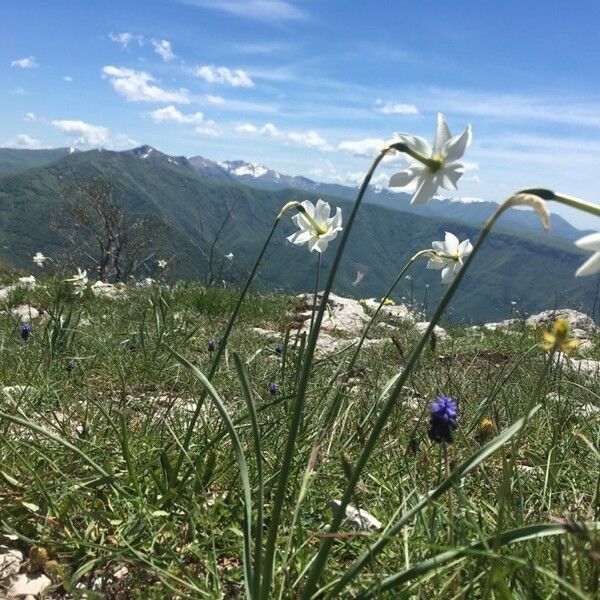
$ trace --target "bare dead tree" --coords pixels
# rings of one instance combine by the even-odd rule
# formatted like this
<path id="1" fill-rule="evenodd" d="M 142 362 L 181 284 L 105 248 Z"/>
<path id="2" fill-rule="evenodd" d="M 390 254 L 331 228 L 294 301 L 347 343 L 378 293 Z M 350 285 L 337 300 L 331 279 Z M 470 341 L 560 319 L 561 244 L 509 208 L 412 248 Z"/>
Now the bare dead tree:
<path id="1" fill-rule="evenodd" d="M 103 178 L 95 178 L 86 182 L 77 184 L 68 189 L 59 220 L 55 225 L 70 244 L 69 262 L 76 266 L 87 265 L 94 270 L 99 280 L 110 282 L 125 281 L 143 271 L 143 266 L 156 256 L 156 243 L 160 236 L 160 224 L 148 217 L 137 217 L 127 214 L 112 182 Z"/>
<path id="2" fill-rule="evenodd" d="M 202 216 L 199 211 L 198 218 L 198 224 L 199 236 L 193 242 L 200 252 L 205 260 L 207 265 L 204 277 L 206 287 L 214 286 L 225 279 L 226 275 L 229 279 L 232 275 L 231 268 L 231 261 L 228 257 L 219 247 L 219 241 L 226 229 L 227 224 L 232 216 L 233 211 L 228 201 L 225 200 L 226 213 L 219 227 L 214 235 L 210 240 L 207 237 Z"/>

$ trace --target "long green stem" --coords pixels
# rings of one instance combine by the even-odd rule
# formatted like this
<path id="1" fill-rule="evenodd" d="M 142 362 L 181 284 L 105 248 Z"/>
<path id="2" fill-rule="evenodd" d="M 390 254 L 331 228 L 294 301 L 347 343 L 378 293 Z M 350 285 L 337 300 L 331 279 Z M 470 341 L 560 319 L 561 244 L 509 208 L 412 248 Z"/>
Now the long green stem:
<path id="1" fill-rule="evenodd" d="M 415 261 L 424 256 L 432 255 L 432 250 L 423 250 L 413 255 L 401 270 L 386 293 L 382 298 L 374 313 L 365 328 L 350 360 L 345 370 L 348 372 L 352 369 L 357 360 L 364 342 L 367 337 L 370 330 L 385 303 L 392 293 L 406 272 Z M 328 426 L 336 417 L 342 395 L 342 390 L 338 388 L 334 397 L 327 410 L 323 425 L 322 436 Z M 335 377 L 330 380 L 328 387 L 333 388 L 335 380 L 340 371 L 338 370 Z"/>
<path id="2" fill-rule="evenodd" d="M 362 184 L 348 220 L 341 236 L 340 242 L 331 267 L 313 328 L 308 339 L 301 375 L 297 388 L 286 446 L 284 452 L 278 484 L 274 496 L 274 502 L 265 549 L 261 590 L 261 598 L 265 600 L 269 599 L 273 575 L 274 557 L 279 527 L 297 438 L 299 432 L 309 378 L 318 336 L 329 296 L 353 224 L 373 174 L 388 150 L 384 149 L 377 155 Z"/>
<path id="3" fill-rule="evenodd" d="M 250 274 L 247 279 L 232 313 L 231 314 L 222 338 L 218 342 L 217 349 L 210 368 L 207 378 L 211 381 L 217 370 L 226 347 L 230 335 L 244 300 L 270 242 L 280 221 L 283 210 L 275 220 Z M 199 399 L 187 429 L 174 469 L 174 477 L 176 481 L 193 436 L 195 426 L 208 393 L 207 389 L 205 388 Z"/>
<path id="4" fill-rule="evenodd" d="M 382 410 L 367 440 L 348 481 L 338 509 L 334 514 L 328 533 L 336 533 L 345 517 L 346 507 L 350 501 L 363 470 L 370 457 L 381 434 L 409 376 L 412 372 L 437 323 L 440 319 L 455 293 L 474 258 L 483 244 L 495 223 L 505 210 L 512 205 L 506 203 L 501 205 L 485 224 L 475 244 L 472 252 L 464 262 L 463 267 L 458 273 L 441 300 L 426 330 L 408 359 L 404 369 Z M 322 543 L 308 576 L 308 580 L 303 592 L 302 599 L 312 598 L 323 571 L 333 542 L 333 536 L 325 539 Z"/>
<path id="5" fill-rule="evenodd" d="M 314 321 L 315 317 L 318 298 L 318 291 L 320 280 L 321 258 L 321 254 L 319 251 L 317 258 L 316 276 L 315 281 L 315 285 L 313 297 L 313 304 L 311 313 L 311 317 L 310 330 L 311 332 L 314 325 Z"/>

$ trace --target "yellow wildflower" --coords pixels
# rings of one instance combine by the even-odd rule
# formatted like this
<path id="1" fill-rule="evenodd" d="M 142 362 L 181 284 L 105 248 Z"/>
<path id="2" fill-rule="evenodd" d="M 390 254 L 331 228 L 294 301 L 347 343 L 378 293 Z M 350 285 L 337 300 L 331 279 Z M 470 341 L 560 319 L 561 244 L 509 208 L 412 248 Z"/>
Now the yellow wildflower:
<path id="1" fill-rule="evenodd" d="M 392 306 L 395 305 L 395 301 L 394 300 L 390 298 L 386 298 L 384 302 L 384 305 L 388 305 Z"/>
<path id="2" fill-rule="evenodd" d="M 558 319 L 554 324 L 552 330 L 543 332 L 543 338 L 542 345 L 545 351 L 559 350 L 567 354 L 569 354 L 578 347 L 579 341 L 570 337 L 570 327 L 569 322 L 565 319 Z"/>
<path id="3" fill-rule="evenodd" d="M 492 420 L 488 418 L 481 419 L 478 429 L 478 435 L 483 438 L 488 437 L 492 431 L 493 427 L 493 423 Z"/>

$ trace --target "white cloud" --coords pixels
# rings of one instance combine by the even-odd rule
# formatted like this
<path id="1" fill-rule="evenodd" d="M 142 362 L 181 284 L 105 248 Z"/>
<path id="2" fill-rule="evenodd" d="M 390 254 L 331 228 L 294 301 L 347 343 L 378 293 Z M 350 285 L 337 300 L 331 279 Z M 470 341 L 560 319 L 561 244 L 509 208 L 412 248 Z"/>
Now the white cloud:
<path id="1" fill-rule="evenodd" d="M 225 103 L 225 99 L 223 97 L 216 95 L 212 95 L 208 94 L 205 96 L 205 100 L 209 103 L 215 105 L 221 105 Z"/>
<path id="2" fill-rule="evenodd" d="M 67 83 L 73 82 L 73 77 L 69 76 L 70 75 L 66 75 L 61 78 L 66 82 L 69 82 Z"/>
<path id="3" fill-rule="evenodd" d="M 31 121 L 35 121 L 37 118 L 34 112 L 27 112 L 23 120 L 31 122 Z"/>
<path id="4" fill-rule="evenodd" d="M 284 52 L 288 50 L 291 46 L 278 42 L 257 42 L 255 43 L 240 43 L 235 46 L 236 50 L 242 53 L 248 54 L 267 55 Z"/>
<path id="5" fill-rule="evenodd" d="M 288 135 L 288 139 L 294 143 L 300 145 L 318 149 L 321 150 L 331 150 L 332 148 L 324 138 L 314 130 L 312 130 L 305 132 L 290 132 Z"/>
<path id="6" fill-rule="evenodd" d="M 364 138 L 366 139 L 351 141 L 343 141 L 338 144 L 338 149 L 358 157 L 371 157 L 377 153 L 382 148 L 385 143 L 385 140 L 376 138 Z"/>
<path id="7" fill-rule="evenodd" d="M 266 123 L 260 130 L 260 134 L 265 136 L 272 137 L 279 137 L 281 134 L 279 130 L 277 128 L 273 123 Z"/>
<path id="8" fill-rule="evenodd" d="M 213 137 L 217 137 L 222 133 L 218 126 L 214 121 L 210 120 L 200 126 L 196 127 L 196 132 Z"/>
<path id="9" fill-rule="evenodd" d="M 34 138 L 26 134 L 19 134 L 13 139 L 8 141 L 3 144 L 6 147 L 16 148 L 23 149 L 40 149 L 45 147 L 40 140 Z"/>
<path id="10" fill-rule="evenodd" d="M 182 114 L 175 106 L 171 105 L 151 112 L 150 115 L 156 123 L 163 123 L 196 124 L 202 123 L 204 119 L 203 113 L 199 112 L 191 114 Z"/>
<path id="11" fill-rule="evenodd" d="M 19 87 L 14 88 L 11 90 L 11 94 L 16 95 L 26 95 L 27 93 L 25 89 L 23 87 L 19 86 Z"/>
<path id="12" fill-rule="evenodd" d="M 257 127 L 249 123 L 245 123 L 237 126 L 236 129 L 237 132 L 242 133 L 249 134 L 253 134 L 257 132 Z"/>
<path id="13" fill-rule="evenodd" d="M 342 185 L 357 187 L 361 184 L 364 179 L 365 175 L 364 171 L 358 171 L 340 170 L 329 161 L 327 161 L 323 164 L 310 170 L 309 174 L 320 182 L 336 183 Z M 371 179 L 371 185 L 380 186 L 387 186 L 390 176 L 386 173 L 380 172 Z"/>
<path id="14" fill-rule="evenodd" d="M 74 145 L 93 146 L 106 146 L 109 142 L 109 130 L 104 127 L 91 124 L 78 120 L 53 120 L 51 123 L 72 139 Z"/>
<path id="15" fill-rule="evenodd" d="M 140 47 L 143 43 L 143 36 L 134 34 L 129 32 L 121 32 L 116 34 L 110 33 L 109 36 L 110 40 L 121 45 L 124 50 L 130 43 L 136 41 Z"/>
<path id="16" fill-rule="evenodd" d="M 103 76 L 108 78 L 117 93 L 124 97 L 127 101 L 138 102 L 179 103 L 186 104 L 190 103 L 188 91 L 182 87 L 178 90 L 166 90 L 150 83 L 156 79 L 147 72 L 130 69 L 111 66 L 105 66 L 103 69 Z"/>
<path id="17" fill-rule="evenodd" d="M 462 90 L 440 89 L 421 90 L 422 98 L 420 102 L 424 109 L 464 115 L 471 119 L 475 116 L 486 117 L 506 121 L 525 121 L 528 125 L 532 121 L 559 123 L 584 126 L 600 127 L 600 104 L 597 100 L 585 101 L 575 95 L 560 95 L 544 96 L 513 94 L 497 94 Z"/>
<path id="18" fill-rule="evenodd" d="M 118 134 L 115 136 L 114 143 L 110 145 L 117 149 L 128 149 L 140 146 L 140 143 L 135 139 L 125 134 Z"/>
<path id="19" fill-rule="evenodd" d="M 219 3 L 212 0 L 183 0 L 183 2 L 209 9 L 219 10 L 226 12 L 235 16 L 255 20 L 271 22 L 277 22 L 293 20 L 304 20 L 308 18 L 308 14 L 287 1 L 283 0 L 219 0 Z"/>
<path id="20" fill-rule="evenodd" d="M 172 49 L 170 41 L 164 39 L 160 40 L 154 39 L 152 43 L 154 50 L 165 62 L 169 62 L 177 58 Z"/>
<path id="21" fill-rule="evenodd" d="M 250 123 L 242 124 L 236 127 L 237 132 L 249 134 L 255 134 L 257 133 L 263 136 L 275 138 L 281 136 L 281 133 L 273 123 L 267 123 L 260 128 Z M 297 143 L 303 143 L 299 136 L 305 135 L 296 133 L 293 140 Z M 314 134 L 316 132 L 309 132 Z"/>
<path id="22" fill-rule="evenodd" d="M 380 113 L 385 114 L 394 114 L 415 115 L 419 114 L 419 110 L 415 105 L 409 104 L 398 103 L 390 102 L 385 102 L 381 99 L 377 99 L 376 104 L 375 110 Z"/>
<path id="23" fill-rule="evenodd" d="M 11 62 L 11 67 L 14 67 L 24 69 L 30 69 L 37 68 L 39 65 L 33 56 L 29 56 L 21 59 L 15 60 Z"/>
<path id="24" fill-rule="evenodd" d="M 254 87 L 253 81 L 245 71 L 239 69 L 231 70 L 226 67 L 217 67 L 213 65 L 204 65 L 195 69 L 194 73 L 197 77 L 201 78 L 210 83 L 215 83 L 228 85 L 234 87 L 242 87 L 249 88 Z"/>

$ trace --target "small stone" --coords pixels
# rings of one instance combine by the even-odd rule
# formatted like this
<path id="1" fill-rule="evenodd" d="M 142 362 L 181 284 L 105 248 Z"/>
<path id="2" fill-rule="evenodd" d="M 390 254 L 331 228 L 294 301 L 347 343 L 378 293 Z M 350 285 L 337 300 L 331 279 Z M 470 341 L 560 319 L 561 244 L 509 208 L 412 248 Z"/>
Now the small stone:
<path id="1" fill-rule="evenodd" d="M 578 408 L 576 412 L 577 416 L 582 419 L 591 419 L 596 417 L 600 415 L 600 407 L 597 406 L 591 403 L 586 403 Z"/>
<path id="2" fill-rule="evenodd" d="M 31 596 L 33 597 L 41 593 L 51 585 L 51 581 L 45 574 L 29 574 L 26 573 L 14 576 L 8 581 L 8 587 L 6 591 L 6 597 L 10 599 Z"/>
<path id="3" fill-rule="evenodd" d="M 16 549 L 10 548 L 0 544 L 0 580 L 11 576 L 19 572 L 23 563 L 24 559 L 22 552 Z"/>
<path id="4" fill-rule="evenodd" d="M 348 503 L 345 510 L 347 520 L 360 529 L 374 531 L 380 530 L 382 527 L 382 523 L 375 517 L 363 509 L 359 509 Z M 337 510 L 341 505 L 341 501 L 332 499 L 331 504 L 333 510 Z"/>
<path id="5" fill-rule="evenodd" d="M 15 317 L 19 318 L 21 322 L 29 322 L 38 318 L 39 318 L 40 314 L 38 310 L 34 307 L 28 304 L 22 304 L 11 309 L 11 314 Z"/>
<path id="6" fill-rule="evenodd" d="M 114 579 L 119 580 L 125 577 L 129 574 L 129 570 L 127 566 L 124 566 L 115 571 L 113 575 Z"/>
<path id="7" fill-rule="evenodd" d="M 433 333 L 437 336 L 438 340 L 447 340 L 451 338 L 445 329 L 435 324 L 433 331 Z M 429 322 L 423 322 L 418 322 L 415 324 L 415 328 L 419 334 L 423 335 L 428 328 L 430 324 Z"/>

